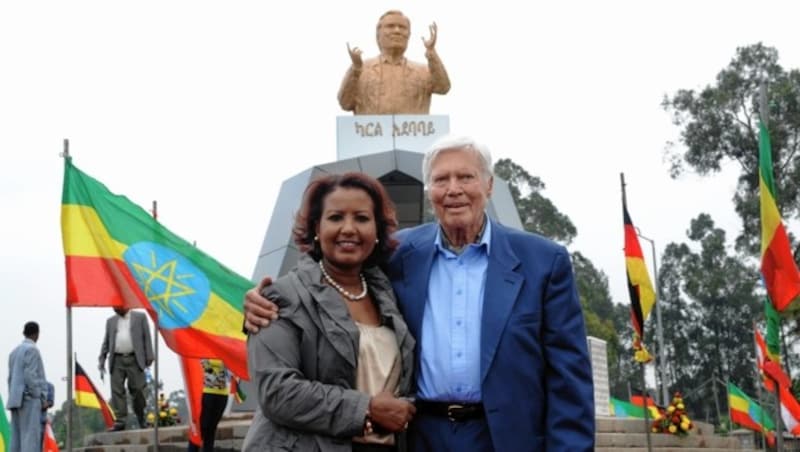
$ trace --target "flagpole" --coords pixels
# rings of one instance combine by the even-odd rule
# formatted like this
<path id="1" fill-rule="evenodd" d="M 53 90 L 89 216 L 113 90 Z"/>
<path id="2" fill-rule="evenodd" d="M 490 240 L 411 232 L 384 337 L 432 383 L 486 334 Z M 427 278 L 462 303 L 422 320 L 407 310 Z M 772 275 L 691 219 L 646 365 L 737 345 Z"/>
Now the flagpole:
<path id="1" fill-rule="evenodd" d="M 651 245 L 654 278 L 655 282 L 655 301 L 657 328 L 657 333 L 659 345 L 658 355 L 659 359 L 657 368 L 659 376 L 662 401 L 663 406 L 669 406 L 669 399 L 666 381 L 666 364 L 664 337 L 663 333 L 662 322 L 659 276 L 658 271 L 656 253 L 656 249 L 654 240 L 642 235 L 637 227 L 637 237 L 647 240 Z"/>
<path id="2" fill-rule="evenodd" d="M 80 416 L 76 416 L 75 419 L 76 426 L 76 431 L 81 432 L 81 427 Z M 75 352 L 73 355 L 73 363 L 77 362 L 77 355 Z M 74 381 L 74 365 L 73 368 L 71 372 L 70 373 Z M 74 409 L 77 413 L 77 404 Z M 83 441 L 81 441 L 81 445 L 85 445 Z"/>
<path id="3" fill-rule="evenodd" d="M 651 437 L 650 433 L 651 431 L 651 427 L 649 417 L 647 390 L 645 371 L 645 364 L 640 362 L 641 377 L 643 398 L 644 398 L 644 417 L 647 448 L 648 452 L 652 452 Z M 626 196 L 624 175 L 621 171 L 620 176 L 622 199 L 624 209 L 626 205 Z M 643 337 L 639 339 L 643 341 Z"/>
<path id="4" fill-rule="evenodd" d="M 159 434 L 158 434 L 160 418 L 159 393 L 159 331 L 158 318 L 156 315 L 154 329 L 155 329 L 154 346 L 154 413 L 155 417 L 153 434 L 154 440 L 154 451 L 158 452 L 159 448 Z M 152 213 L 153 219 L 157 221 L 157 201 L 153 199 L 152 208 Z"/>
<path id="5" fill-rule="evenodd" d="M 67 411 L 66 434 L 66 451 L 71 452 L 73 448 L 72 443 L 73 403 L 73 387 L 72 362 L 73 356 L 72 345 L 72 313 L 70 304 L 67 303 L 66 311 L 67 357 L 67 374 L 66 378 L 67 390 Z M 63 141 L 63 150 L 61 156 L 66 162 L 70 157 L 69 150 L 69 140 L 65 138 Z"/>

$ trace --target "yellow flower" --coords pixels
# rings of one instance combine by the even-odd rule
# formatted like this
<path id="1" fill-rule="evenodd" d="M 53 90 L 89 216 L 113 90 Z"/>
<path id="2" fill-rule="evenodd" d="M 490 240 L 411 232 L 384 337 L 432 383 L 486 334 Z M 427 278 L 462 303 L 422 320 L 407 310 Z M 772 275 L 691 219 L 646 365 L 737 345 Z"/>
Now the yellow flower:
<path id="1" fill-rule="evenodd" d="M 680 425 L 681 429 L 684 431 L 688 431 L 689 429 L 689 423 L 687 422 L 682 422 Z"/>
<path id="2" fill-rule="evenodd" d="M 675 411 L 675 407 L 671 405 L 667 408 L 667 412 L 669 413 L 673 413 Z"/>
<path id="3" fill-rule="evenodd" d="M 147 414 L 147 420 L 149 423 L 153 423 L 155 419 L 155 415 L 151 412 Z"/>
<path id="4" fill-rule="evenodd" d="M 167 417 L 167 413 L 164 411 L 160 411 L 159 416 L 159 417 L 163 419 Z"/>
<path id="5" fill-rule="evenodd" d="M 652 429 L 651 429 L 653 433 L 658 433 L 658 428 L 656 427 L 652 427 Z"/>
<path id="6" fill-rule="evenodd" d="M 685 407 L 683 403 L 679 402 L 677 405 L 677 408 L 680 410 L 684 410 Z"/>
<path id="7" fill-rule="evenodd" d="M 672 423 L 669 427 L 669 428 L 670 433 L 676 433 L 677 429 L 677 427 L 673 424 Z"/>

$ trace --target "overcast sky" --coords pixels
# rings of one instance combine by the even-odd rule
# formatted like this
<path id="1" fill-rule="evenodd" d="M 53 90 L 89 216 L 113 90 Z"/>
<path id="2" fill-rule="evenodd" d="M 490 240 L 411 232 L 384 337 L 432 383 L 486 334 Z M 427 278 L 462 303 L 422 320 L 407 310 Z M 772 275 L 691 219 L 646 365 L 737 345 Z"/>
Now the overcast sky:
<path id="1" fill-rule="evenodd" d="M 24 321 L 37 320 L 42 328 L 40 343 L 48 379 L 57 383 L 57 405 L 66 398 L 66 336 L 64 270 L 59 219 L 63 163 L 59 156 L 64 138 L 69 138 L 75 165 L 146 209 L 157 199 L 161 223 L 249 279 L 271 215 L 274 201 L 283 180 L 316 164 L 335 161 L 335 117 L 341 114 L 335 95 L 349 62 L 345 43 L 361 47 L 367 57 L 377 53 L 374 30 L 377 19 L 386 9 L 401 8 L 413 21 L 408 58 L 424 61 L 421 38 L 433 20 L 439 25 L 438 51 L 453 81 L 450 94 L 433 98 L 431 114 L 449 114 L 451 131 L 470 134 L 489 145 L 496 159 L 509 157 L 548 184 L 545 193 L 575 223 L 579 235 L 569 249 L 582 252 L 606 273 L 616 303 L 628 303 L 625 278 L 619 173 L 624 171 L 628 187 L 628 204 L 634 223 L 662 249 L 669 241 L 683 241 L 691 217 L 706 211 L 734 237 L 741 228 L 731 203 L 736 171 L 702 179 L 692 175 L 670 180 L 664 158 L 665 142 L 678 139 L 678 132 L 660 106 L 663 96 L 682 88 L 702 88 L 730 61 L 738 47 L 761 41 L 778 49 L 784 68 L 800 68 L 800 43 L 796 34 L 800 3 L 787 1 L 651 2 L 624 1 L 494 2 L 352 1 L 345 2 L 187 1 L 3 1 L 0 5 L 0 197 L 4 212 L 0 226 L 0 282 L 5 308 L 0 319 L 0 353 L 6 354 L 21 341 Z M 74 309 L 74 350 L 83 366 L 97 382 L 97 358 L 109 309 Z M 161 371 L 168 393 L 183 386 L 174 354 L 162 345 Z M 6 366 L 0 366 L 0 394 L 7 399 Z M 650 266 L 649 244 L 643 243 Z"/>

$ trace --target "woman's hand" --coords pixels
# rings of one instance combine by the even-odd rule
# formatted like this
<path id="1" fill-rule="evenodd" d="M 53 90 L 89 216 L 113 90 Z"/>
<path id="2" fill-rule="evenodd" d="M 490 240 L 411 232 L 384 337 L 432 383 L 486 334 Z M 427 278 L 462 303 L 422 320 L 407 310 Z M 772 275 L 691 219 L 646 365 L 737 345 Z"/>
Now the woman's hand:
<path id="1" fill-rule="evenodd" d="M 413 417 L 416 411 L 415 406 L 407 400 L 398 398 L 393 395 L 389 392 L 385 391 L 371 397 L 369 404 L 369 415 L 374 427 L 379 426 L 386 430 L 395 433 L 404 431 Z"/>

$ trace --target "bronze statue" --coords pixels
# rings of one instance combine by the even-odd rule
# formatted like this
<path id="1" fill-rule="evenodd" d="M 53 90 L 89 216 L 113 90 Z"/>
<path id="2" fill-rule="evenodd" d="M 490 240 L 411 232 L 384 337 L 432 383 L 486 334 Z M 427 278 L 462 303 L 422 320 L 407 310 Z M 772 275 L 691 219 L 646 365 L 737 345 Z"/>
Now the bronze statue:
<path id="1" fill-rule="evenodd" d="M 362 61 L 361 50 L 357 47 L 347 46 L 352 63 L 343 80 L 338 95 L 339 102 L 343 110 L 352 111 L 357 115 L 405 114 L 429 114 L 432 93 L 445 94 L 450 90 L 450 82 L 445 68 L 436 52 L 437 27 L 435 23 L 429 26 L 430 35 L 429 39 L 422 38 L 426 51 L 427 65 L 408 61 L 404 56 L 410 36 L 410 21 L 401 11 L 389 10 L 381 16 L 376 28 L 376 36 L 380 53 L 378 57 Z"/>

